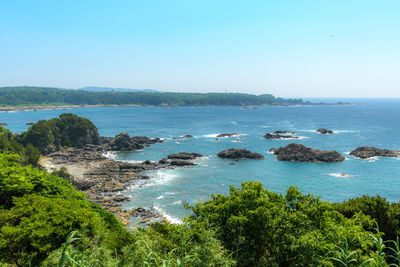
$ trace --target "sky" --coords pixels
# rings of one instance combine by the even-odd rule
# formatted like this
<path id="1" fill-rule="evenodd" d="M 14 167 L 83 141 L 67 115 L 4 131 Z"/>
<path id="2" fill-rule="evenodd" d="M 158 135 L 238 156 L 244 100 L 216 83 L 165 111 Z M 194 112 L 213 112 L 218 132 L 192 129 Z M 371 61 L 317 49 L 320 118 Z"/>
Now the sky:
<path id="1" fill-rule="evenodd" d="M 0 0 L 0 86 L 17 86 L 21 85 L 78 88 L 86 86 L 99 86 L 142 89 L 149 88 L 164 91 L 189 92 L 236 92 L 257 94 L 268 93 L 283 97 L 400 97 L 400 0 L 274 0 L 247 1 L 227 0 L 114 0 L 47 0 Z"/>

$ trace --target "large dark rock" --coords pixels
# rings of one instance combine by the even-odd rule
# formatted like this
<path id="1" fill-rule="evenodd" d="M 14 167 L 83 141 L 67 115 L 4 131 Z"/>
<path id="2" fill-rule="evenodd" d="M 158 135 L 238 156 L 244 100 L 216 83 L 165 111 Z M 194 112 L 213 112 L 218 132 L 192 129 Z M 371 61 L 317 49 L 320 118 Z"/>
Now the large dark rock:
<path id="1" fill-rule="evenodd" d="M 217 156 L 221 158 L 236 159 L 264 159 L 264 156 L 255 152 L 252 152 L 248 150 L 241 148 L 230 148 L 232 149 L 224 150 L 217 154 Z"/>
<path id="2" fill-rule="evenodd" d="M 277 160 L 284 161 L 289 161 L 310 162 L 338 162 L 346 160 L 343 156 L 336 151 L 323 151 L 305 146 L 297 143 L 292 143 L 285 147 L 277 148 L 272 148 L 270 151 L 275 155 L 277 155 Z"/>
<path id="3" fill-rule="evenodd" d="M 352 155 L 356 157 L 364 159 L 378 156 L 379 157 L 395 157 L 399 156 L 400 151 L 396 150 L 381 149 L 374 147 L 362 146 L 350 152 L 350 155 Z"/>
<path id="4" fill-rule="evenodd" d="M 321 128 L 317 130 L 318 133 L 323 134 L 333 134 L 333 132 L 334 131 L 323 128 Z"/>
<path id="5" fill-rule="evenodd" d="M 230 137 L 237 136 L 240 134 L 234 133 L 221 133 L 223 134 L 218 134 L 217 136 L 218 138 L 223 137 Z"/>
<path id="6" fill-rule="evenodd" d="M 194 153 L 180 152 L 181 153 L 173 154 L 168 155 L 168 159 L 178 159 L 187 160 L 191 160 L 195 159 L 199 157 L 200 157 L 204 156 L 198 153 Z"/>

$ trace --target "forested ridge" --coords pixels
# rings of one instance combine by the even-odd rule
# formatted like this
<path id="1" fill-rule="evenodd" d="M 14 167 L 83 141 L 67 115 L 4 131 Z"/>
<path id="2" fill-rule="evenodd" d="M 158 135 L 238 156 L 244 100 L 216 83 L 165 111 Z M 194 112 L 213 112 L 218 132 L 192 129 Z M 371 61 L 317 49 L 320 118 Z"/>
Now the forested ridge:
<path id="1" fill-rule="evenodd" d="M 52 88 L 38 87 L 2 87 L 0 90 L 0 106 L 6 107 L 9 106 L 23 106 L 46 105 L 177 105 L 181 106 L 186 105 L 228 105 L 232 106 L 251 105 L 267 105 L 275 102 L 275 97 L 270 94 L 255 95 L 238 93 L 188 93 L 158 92 L 153 93 L 149 92 L 95 92 L 80 90 L 69 90 Z"/>
<path id="2" fill-rule="evenodd" d="M 88 120 L 72 114 L 63 114 L 56 118 L 35 124 L 21 135 L 15 135 L 0 127 L 0 266 L 400 266 L 399 226 L 400 222 L 400 203 L 391 203 L 379 196 L 364 196 L 337 203 L 326 202 L 314 195 L 301 193 L 297 187 L 290 187 L 284 195 L 267 190 L 258 182 L 243 182 L 240 187 L 231 186 L 228 194 L 211 195 L 209 200 L 192 205 L 184 205 L 193 212 L 179 224 L 171 224 L 167 222 L 149 224 L 147 228 L 125 228 L 113 215 L 89 200 L 70 183 L 68 176 L 60 172 L 49 173 L 37 167 L 38 152 L 46 153 L 48 148 L 55 150 L 95 143 L 98 136 L 97 128 Z M 40 139 L 42 133 L 51 133 L 48 138 Z"/>

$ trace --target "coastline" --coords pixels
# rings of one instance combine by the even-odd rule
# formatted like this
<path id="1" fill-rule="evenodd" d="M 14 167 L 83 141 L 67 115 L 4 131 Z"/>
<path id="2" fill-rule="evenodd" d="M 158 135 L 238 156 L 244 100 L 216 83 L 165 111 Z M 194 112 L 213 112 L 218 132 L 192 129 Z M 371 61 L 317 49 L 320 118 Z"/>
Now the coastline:
<path id="1" fill-rule="evenodd" d="M 275 103 L 270 104 L 256 105 L 169 105 L 165 104 L 157 105 L 144 105 L 134 104 L 112 105 L 108 105 L 104 104 L 98 105 L 54 105 L 22 106 L 20 107 L 18 106 L 0 107 L 0 112 L 25 111 L 33 111 L 51 109 L 56 109 L 79 108 L 86 108 L 109 107 L 159 107 L 168 109 L 172 108 L 183 107 L 196 107 L 219 106 L 223 107 L 226 106 L 249 107 L 261 107 L 265 106 L 280 107 L 305 106 L 333 106 L 337 105 L 344 106 L 352 106 L 358 104 L 350 103 L 313 103 L 295 104 Z"/>

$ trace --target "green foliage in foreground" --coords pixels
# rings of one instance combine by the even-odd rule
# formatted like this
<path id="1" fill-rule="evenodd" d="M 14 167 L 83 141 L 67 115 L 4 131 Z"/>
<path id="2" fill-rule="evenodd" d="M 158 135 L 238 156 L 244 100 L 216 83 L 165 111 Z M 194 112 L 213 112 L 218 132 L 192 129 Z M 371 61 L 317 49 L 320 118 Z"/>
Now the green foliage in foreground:
<path id="1" fill-rule="evenodd" d="M 20 162 L 24 165 L 30 164 L 36 166 L 40 156 L 40 152 L 33 146 L 29 144 L 25 146 L 18 142 L 18 138 L 10 131 L 0 126 L 0 153 L 12 153 L 20 155 Z"/>
<path id="2" fill-rule="evenodd" d="M 398 221 L 391 222 L 398 217 L 398 206 L 378 197 L 364 197 L 338 204 L 332 204 L 312 195 L 304 195 L 295 187 L 289 187 L 285 196 L 265 190 L 259 182 L 244 182 L 241 188 L 231 187 L 229 195 L 212 195 L 210 200 L 189 207 L 193 212 L 182 224 L 156 223 L 144 228 L 134 228 L 129 231 L 110 213 L 88 200 L 70 184 L 67 180 L 29 166 L 20 166 L 20 156 L 0 154 L 0 265 L 37 266 L 390 266 L 400 266 L 400 246 L 397 236 Z M 384 241 L 384 236 L 396 236 L 396 241 Z"/>
<path id="3" fill-rule="evenodd" d="M 236 93 L 159 93 L 133 92 L 92 92 L 80 90 L 64 90 L 52 88 L 34 87 L 4 87 L 0 89 L 0 105 L 4 106 L 57 105 L 159 105 L 163 104 L 172 105 L 230 105 L 238 106 L 243 105 L 260 105 L 271 104 L 275 101 L 275 97 L 271 94 L 255 95 Z"/>
<path id="4" fill-rule="evenodd" d="M 342 246 L 347 243 L 352 250 L 357 250 L 358 262 L 369 255 L 372 244 L 369 234 L 364 228 L 372 227 L 372 221 L 366 216 L 360 213 L 350 219 L 346 218 L 333 208 L 331 204 L 311 195 L 304 195 L 295 187 L 289 188 L 285 196 L 263 189 L 261 183 L 246 182 L 242 184 L 242 189 L 231 187 L 229 195 L 213 195 L 210 200 L 192 207 L 193 213 L 190 219 L 210 224 L 216 230 L 217 236 L 230 251 L 235 252 L 235 256 L 240 266 L 290 266 L 294 265 L 307 266 L 316 266 L 330 263 L 325 256 L 331 251 L 337 250 L 335 246 Z"/>

